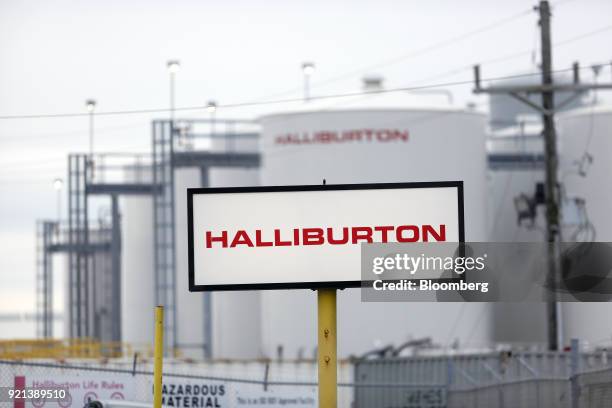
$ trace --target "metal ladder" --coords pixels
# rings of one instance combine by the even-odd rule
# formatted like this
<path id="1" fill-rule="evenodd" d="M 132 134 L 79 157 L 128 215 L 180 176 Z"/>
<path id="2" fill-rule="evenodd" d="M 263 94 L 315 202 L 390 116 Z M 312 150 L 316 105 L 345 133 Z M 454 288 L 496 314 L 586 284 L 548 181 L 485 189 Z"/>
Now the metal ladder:
<path id="1" fill-rule="evenodd" d="M 89 235 L 86 184 L 90 163 L 87 154 L 70 154 L 68 161 L 68 235 L 69 244 L 68 257 L 69 287 L 69 319 L 70 323 L 69 332 L 71 338 L 87 337 L 91 335 L 90 324 L 92 320 L 90 304 L 91 300 L 88 294 L 90 286 L 89 278 L 90 264 L 90 254 L 88 249 Z"/>
<path id="2" fill-rule="evenodd" d="M 153 152 L 152 168 L 153 172 L 153 186 L 159 190 L 153 195 L 154 254 L 155 299 L 156 305 L 164 305 L 166 312 L 166 320 L 164 326 L 164 340 L 167 350 L 175 350 L 177 338 L 176 311 L 176 268 L 175 225 L 174 182 L 173 151 L 174 130 L 173 122 L 165 120 L 161 120 L 152 122 Z"/>
<path id="3" fill-rule="evenodd" d="M 53 338 L 53 275 L 51 254 L 48 249 L 53 233 L 57 227 L 57 223 L 50 221 L 38 221 L 36 227 L 36 294 L 36 330 L 38 338 Z"/>

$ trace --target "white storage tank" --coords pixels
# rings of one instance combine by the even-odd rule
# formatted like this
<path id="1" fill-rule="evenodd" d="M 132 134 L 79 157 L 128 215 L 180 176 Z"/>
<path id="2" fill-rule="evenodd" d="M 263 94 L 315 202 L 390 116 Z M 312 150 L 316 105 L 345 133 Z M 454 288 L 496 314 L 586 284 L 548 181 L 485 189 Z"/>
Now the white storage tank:
<path id="1" fill-rule="evenodd" d="M 595 235 L 594 240 L 601 242 L 612 242 L 612 219 L 610 215 L 612 203 L 612 139 L 609 135 L 612 130 L 612 106 L 595 106 L 565 113 L 558 118 L 560 161 L 560 176 L 565 189 L 565 195 L 567 199 L 579 198 L 585 200 L 586 215 L 594 227 Z M 565 339 L 579 338 L 592 347 L 612 345 L 612 326 L 601 323 L 600 319 L 590 318 L 594 316 L 609 316 L 612 312 L 612 302 L 600 303 L 565 303 L 563 306 Z M 572 239 L 567 232 L 565 240 Z M 592 235 L 582 239 L 593 240 Z"/>
<path id="2" fill-rule="evenodd" d="M 219 292 L 210 294 L 212 301 L 212 349 L 214 358 L 231 358 L 244 359 L 261 357 L 261 317 L 260 294 L 257 290 L 246 292 Z M 252 153 L 259 152 L 259 126 L 254 123 L 242 123 L 233 125 L 229 124 L 215 132 L 221 131 L 226 136 L 213 139 L 211 150 L 223 152 Z M 259 168 L 212 168 L 209 174 L 209 187 L 232 187 L 255 186 L 259 185 Z M 200 293 L 200 297 L 205 296 Z"/>
<path id="3" fill-rule="evenodd" d="M 191 167 L 175 169 L 176 270 L 177 282 L 177 342 L 183 351 L 183 355 L 198 358 L 203 357 L 203 347 L 209 338 L 212 344 L 212 357 L 217 358 L 257 358 L 261 356 L 260 336 L 260 299 L 259 292 L 220 292 L 209 294 L 188 292 L 188 262 L 186 189 L 192 187 L 201 187 L 203 183 L 202 174 L 199 168 Z M 256 133 L 257 129 L 253 125 L 243 124 L 242 128 L 222 126 L 221 122 L 213 126 L 206 124 L 197 124 L 190 130 L 196 134 L 207 134 L 213 136 L 208 140 L 199 140 L 203 143 L 186 146 L 187 151 L 194 148 L 211 152 L 258 152 L 259 141 L 258 137 L 226 137 L 222 135 L 241 133 Z M 225 187 L 256 186 L 259 182 L 259 168 L 210 168 L 207 177 L 208 187 Z M 212 333 L 210 337 L 206 334 L 205 311 L 207 304 L 204 300 L 206 296 L 210 296 Z"/>
<path id="4" fill-rule="evenodd" d="M 483 241 L 487 238 L 486 215 L 486 189 L 485 116 L 477 112 L 433 104 L 423 107 L 426 97 L 404 94 L 372 94 L 351 98 L 335 99 L 325 103 L 307 103 L 301 109 L 263 116 L 260 121 L 262 126 L 262 155 L 261 185 L 285 185 L 320 184 L 324 178 L 330 184 L 464 180 L 465 193 L 466 241 Z M 391 343 L 398 345 L 412 338 L 431 337 L 437 344 L 448 345 L 456 340 L 464 347 L 488 346 L 491 339 L 490 307 L 484 303 L 461 304 L 451 303 L 361 303 L 359 289 L 350 289 L 338 293 L 339 351 L 341 357 L 365 352 Z M 316 293 L 304 290 L 289 291 L 267 291 L 262 294 L 263 345 L 266 354 L 273 357 L 281 347 L 285 357 L 312 356 L 316 345 Z"/>
<path id="5" fill-rule="evenodd" d="M 153 329 L 153 313 L 155 302 L 153 240 L 153 201 L 151 196 L 126 196 L 121 198 L 122 266 L 122 341 L 136 345 L 151 344 Z M 175 169 L 175 227 L 176 271 L 177 343 L 184 357 L 203 358 L 206 338 L 204 319 L 204 293 L 188 293 L 187 215 L 186 188 L 202 186 L 201 170 L 196 167 Z M 212 328 L 213 358 L 256 358 L 261 356 L 260 337 L 260 319 L 259 292 L 242 293 L 216 293 L 212 295 Z M 233 140 L 229 143 L 221 137 L 222 129 L 217 129 L 217 137 L 197 146 L 176 141 L 176 151 L 190 150 L 222 152 L 228 150 L 242 152 L 258 152 L 258 137 L 251 137 Z M 258 169 L 212 168 L 208 174 L 208 186 L 215 187 L 253 186 L 259 183 Z M 192 132 L 208 133 L 207 125 L 201 125 Z M 125 170 L 126 179 L 134 178 L 133 170 Z M 151 179 L 151 174 L 139 175 L 140 179 Z"/>
<path id="6" fill-rule="evenodd" d="M 151 196 L 127 196 L 120 199 L 122 251 L 121 255 L 121 299 L 122 315 L 121 328 L 122 342 L 138 346 L 151 345 L 154 331 L 153 313 L 155 305 L 154 295 L 155 291 L 154 282 L 155 283 L 153 257 L 153 205 Z"/>
<path id="7" fill-rule="evenodd" d="M 153 198 L 149 195 L 124 195 L 119 198 L 121 245 L 121 334 L 122 342 L 141 348 L 148 346 L 153 347 L 155 292 L 155 285 L 153 247 Z M 149 162 L 143 162 L 141 157 L 137 157 L 135 163 L 126 163 L 121 179 L 116 181 L 120 183 L 152 183 L 152 171 Z"/>

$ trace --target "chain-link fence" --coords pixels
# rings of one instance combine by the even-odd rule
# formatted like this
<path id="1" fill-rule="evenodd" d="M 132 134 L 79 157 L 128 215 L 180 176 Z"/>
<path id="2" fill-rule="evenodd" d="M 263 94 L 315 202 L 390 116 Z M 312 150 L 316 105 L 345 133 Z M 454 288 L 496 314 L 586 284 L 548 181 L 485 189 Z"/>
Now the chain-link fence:
<path id="1" fill-rule="evenodd" d="M 183 361 L 164 361 L 163 398 L 164 406 L 195 408 L 249 407 L 254 406 L 313 407 L 317 406 L 316 364 L 312 361 L 298 362 L 277 362 L 255 361 L 194 363 Z M 62 363 L 54 361 L 0 361 L 0 389 L 14 388 L 18 389 L 51 388 L 69 390 L 70 397 L 56 401 L 33 401 L 25 403 L 22 408 L 62 407 L 83 407 L 87 401 L 121 399 L 137 402 L 153 402 L 153 383 L 152 362 L 147 361 L 136 364 L 128 361 L 111 361 L 103 364 L 98 361 L 82 361 Z M 341 363 L 339 373 L 339 381 L 342 385 L 339 390 L 339 406 L 352 407 L 353 398 L 351 387 L 352 375 L 350 364 Z M 0 406 L 14 406 L 5 398 L 0 401 Z"/>
<path id="2" fill-rule="evenodd" d="M 357 386 L 355 394 L 356 407 L 427 407 L 440 406 L 450 408 L 523 408 L 527 407 L 548 408 L 595 408 L 612 407 L 612 354 L 605 350 L 597 352 L 580 352 L 576 341 L 570 351 L 556 352 L 507 351 L 469 354 L 384 358 L 355 361 L 355 384 L 366 382 L 382 384 L 380 388 L 369 390 Z M 384 391 L 384 385 L 390 382 L 421 385 L 412 392 L 402 391 L 392 392 Z M 433 399 L 434 390 L 444 394 L 441 405 L 426 404 Z M 412 404 L 414 392 L 428 397 L 421 399 L 421 405 Z"/>
<path id="3" fill-rule="evenodd" d="M 276 362 L 254 361 L 191 363 L 183 361 L 166 361 L 164 365 L 163 388 L 163 406 L 191 408 L 257 407 L 309 408 L 318 406 L 317 391 L 317 370 L 315 361 L 284 361 Z M 139 363 L 135 366 L 127 361 L 112 361 L 105 364 L 94 361 L 81 360 L 73 363 L 60 363 L 53 361 L 20 362 L 16 361 L 0 361 L 0 387 L 11 387 L 27 389 L 47 387 L 69 389 L 70 398 L 62 401 L 37 401 L 25 403 L 22 408 L 62 407 L 82 407 L 87 401 L 121 399 L 137 402 L 153 402 L 152 363 L 148 361 Z M 393 407 L 396 401 L 407 401 L 402 407 L 411 408 L 423 407 L 432 408 L 442 408 L 446 406 L 446 389 L 444 385 L 434 385 L 404 384 L 390 381 L 378 384 L 360 383 L 356 385 L 353 379 L 354 367 L 350 362 L 342 362 L 339 367 L 338 378 L 338 407 L 350 408 L 359 407 Z M 14 406 L 5 401 L 1 405 Z"/>
<path id="4" fill-rule="evenodd" d="M 366 360 L 340 363 L 338 375 L 338 407 L 355 408 L 522 408 L 526 407 L 549 408 L 595 408 L 612 407 L 612 367 L 592 369 L 578 373 L 574 372 L 576 358 L 554 357 L 547 352 L 540 363 L 527 355 L 502 356 L 504 372 L 490 366 L 490 356 L 460 356 L 455 359 L 449 357 Z M 317 369 L 315 361 L 231 361 L 191 362 L 183 360 L 166 360 L 164 364 L 163 396 L 165 406 L 192 408 L 252 407 L 256 406 L 305 408 L 317 406 Z M 0 397 L 0 407 L 29 408 L 81 407 L 89 400 L 125 399 L 130 401 L 151 403 L 153 398 L 152 361 L 109 360 L 45 361 L 0 361 L 0 389 L 64 388 L 69 391 L 71 397 L 56 401 L 31 401 L 19 406 Z M 529 359 L 528 370 L 519 372 L 510 368 L 515 362 L 510 360 Z M 568 369 L 558 361 L 569 363 Z M 476 362 L 485 369 L 481 372 Z M 608 361 L 597 360 L 600 365 Z"/>
<path id="5" fill-rule="evenodd" d="M 500 383 L 461 389 L 451 389 L 448 393 L 448 407 L 459 408 L 496 408 L 534 407 L 541 408 L 605 408 L 612 407 L 612 368 L 581 373 L 567 378 L 540 378 Z"/>
<path id="6" fill-rule="evenodd" d="M 572 386 L 574 388 L 579 407 L 612 407 L 612 367 L 604 369 L 586 372 L 577 375 L 572 378 Z"/>
<path id="7" fill-rule="evenodd" d="M 568 379 L 554 378 L 540 378 L 534 379 L 515 381 L 461 389 L 451 389 L 448 393 L 448 407 L 461 408 L 522 408 L 526 407 L 549 408 L 572 408 L 570 385 Z"/>

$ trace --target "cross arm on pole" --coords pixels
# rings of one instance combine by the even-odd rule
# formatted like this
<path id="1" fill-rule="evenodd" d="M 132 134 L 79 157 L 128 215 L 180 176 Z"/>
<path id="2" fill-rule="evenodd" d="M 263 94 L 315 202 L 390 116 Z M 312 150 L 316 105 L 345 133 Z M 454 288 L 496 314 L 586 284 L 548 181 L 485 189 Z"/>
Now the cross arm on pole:
<path id="1" fill-rule="evenodd" d="M 550 111 L 544 108 L 536 103 L 532 101 L 527 97 L 520 94 L 516 92 L 510 92 L 509 95 L 525 104 L 541 113 L 541 114 L 546 115 L 550 114 Z"/>
<path id="2" fill-rule="evenodd" d="M 612 83 L 608 84 L 585 83 L 577 84 L 569 84 L 557 83 L 559 84 L 541 85 L 524 85 L 492 86 L 484 88 L 479 86 L 474 89 L 474 93 L 504 94 L 513 93 L 540 94 L 544 92 L 584 92 L 592 90 L 607 89 L 612 89 Z"/>

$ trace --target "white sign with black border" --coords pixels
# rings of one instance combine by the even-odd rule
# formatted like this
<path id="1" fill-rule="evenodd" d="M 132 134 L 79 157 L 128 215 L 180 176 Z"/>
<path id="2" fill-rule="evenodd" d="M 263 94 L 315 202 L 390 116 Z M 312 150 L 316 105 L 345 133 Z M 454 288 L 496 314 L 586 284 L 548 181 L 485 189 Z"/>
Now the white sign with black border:
<path id="1" fill-rule="evenodd" d="M 305 289 L 359 287 L 361 283 L 360 266 L 360 247 L 362 243 L 381 242 L 411 242 L 434 241 L 464 242 L 463 201 L 463 181 L 447 181 L 443 182 L 259 187 L 231 188 L 188 188 L 189 291 L 245 290 L 254 289 Z"/>

